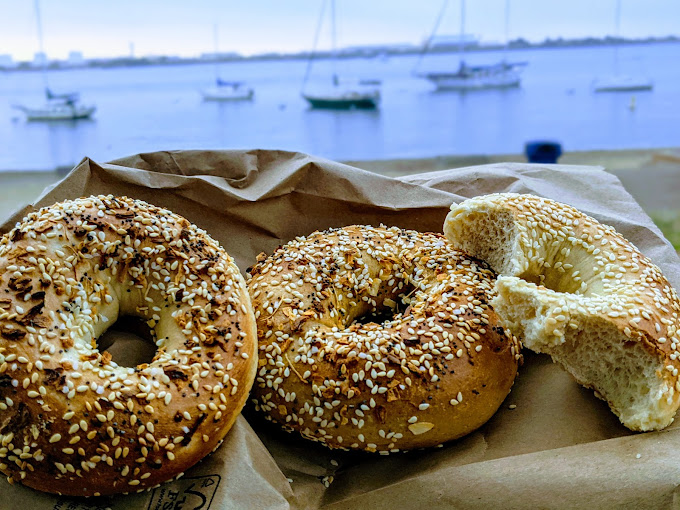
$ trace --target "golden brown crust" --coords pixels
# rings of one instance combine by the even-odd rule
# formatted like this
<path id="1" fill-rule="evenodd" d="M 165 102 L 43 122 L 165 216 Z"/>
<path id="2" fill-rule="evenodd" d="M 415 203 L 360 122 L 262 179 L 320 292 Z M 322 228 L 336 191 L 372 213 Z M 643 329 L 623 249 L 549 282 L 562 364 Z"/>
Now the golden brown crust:
<path id="1" fill-rule="evenodd" d="M 495 275 L 481 263 L 452 248 L 442 236 L 392 228 L 353 226 L 298 238 L 252 267 L 248 285 L 257 321 L 260 344 L 259 370 L 253 393 L 255 407 L 264 412 L 266 417 L 332 448 L 359 449 L 384 453 L 440 444 L 474 430 L 489 419 L 510 391 L 521 355 L 519 342 L 497 325 L 497 317 L 489 305 Z M 371 322 L 371 313 L 390 312 L 387 316 L 375 322 Z"/>
<path id="2" fill-rule="evenodd" d="M 0 470 L 11 480 L 48 492 L 84 496 L 134 491 L 154 486 L 185 471 L 218 445 L 245 403 L 256 369 L 256 338 L 254 318 L 243 278 L 227 253 L 202 230 L 170 211 L 125 197 L 97 196 L 60 203 L 32 214 L 0 240 Z M 120 314 L 143 317 L 153 332 L 158 350 L 152 362 L 132 368 L 120 367 L 96 348 L 96 339 Z"/>
<path id="3" fill-rule="evenodd" d="M 477 256 L 486 255 L 499 276 L 497 289 L 500 293 L 497 310 L 508 309 L 508 316 L 513 315 L 513 303 L 500 303 L 511 293 L 516 305 L 520 300 L 535 303 L 540 310 L 540 325 L 534 320 L 529 331 L 525 331 L 517 320 L 513 331 L 522 337 L 526 347 L 549 354 L 571 372 L 580 384 L 594 389 L 612 408 L 626 426 L 637 431 L 662 428 L 669 424 L 680 404 L 680 385 L 678 376 L 680 349 L 680 302 L 676 293 L 657 266 L 614 229 L 567 205 L 537 196 L 506 193 L 481 196 L 453 205 L 444 226 L 448 239 Z M 646 413 L 629 411 L 634 402 L 621 402 L 572 364 L 569 359 L 575 336 L 585 335 L 588 330 L 616 330 L 617 341 L 629 350 L 641 348 L 640 367 L 653 366 L 650 387 L 660 387 L 659 393 L 641 394 L 651 402 Z M 470 228 L 479 233 L 480 216 L 489 217 L 488 222 L 507 224 L 507 242 L 484 243 L 470 235 Z"/>

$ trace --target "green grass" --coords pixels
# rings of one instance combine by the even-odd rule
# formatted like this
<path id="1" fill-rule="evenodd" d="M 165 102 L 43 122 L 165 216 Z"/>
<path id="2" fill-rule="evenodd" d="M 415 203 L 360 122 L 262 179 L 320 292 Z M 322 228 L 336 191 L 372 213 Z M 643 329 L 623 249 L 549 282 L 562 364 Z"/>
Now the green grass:
<path id="1" fill-rule="evenodd" d="M 680 251 L 680 210 L 664 210 L 662 211 L 650 211 L 648 213 L 655 223 L 677 251 Z"/>

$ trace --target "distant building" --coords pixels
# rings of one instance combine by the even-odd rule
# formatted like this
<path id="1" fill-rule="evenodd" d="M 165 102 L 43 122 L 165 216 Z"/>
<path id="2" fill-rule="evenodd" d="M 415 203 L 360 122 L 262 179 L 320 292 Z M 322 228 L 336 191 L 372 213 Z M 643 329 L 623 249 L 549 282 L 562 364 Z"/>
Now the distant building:
<path id="1" fill-rule="evenodd" d="M 70 51 L 66 63 L 69 67 L 80 67 L 85 65 L 85 60 L 81 51 Z"/>
<path id="2" fill-rule="evenodd" d="M 0 68 L 13 68 L 17 66 L 17 63 L 14 62 L 12 56 L 8 54 L 0 54 Z"/>
<path id="3" fill-rule="evenodd" d="M 33 61 L 32 62 L 32 66 L 36 67 L 40 67 L 44 66 L 48 64 L 48 59 L 46 53 L 42 52 L 36 52 L 34 55 Z"/>

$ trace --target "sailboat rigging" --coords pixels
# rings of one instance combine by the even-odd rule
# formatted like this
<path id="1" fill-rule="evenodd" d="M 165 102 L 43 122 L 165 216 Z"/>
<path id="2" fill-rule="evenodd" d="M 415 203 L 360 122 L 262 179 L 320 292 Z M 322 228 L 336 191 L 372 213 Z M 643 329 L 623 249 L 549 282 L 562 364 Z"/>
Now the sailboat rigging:
<path id="1" fill-rule="evenodd" d="M 204 100 L 209 101 L 230 101 L 249 100 L 253 98 L 255 92 L 252 88 L 245 86 L 245 82 L 223 80 L 220 75 L 219 61 L 218 27 L 216 23 L 213 27 L 214 54 L 215 64 L 215 86 L 204 89 L 202 93 Z"/>
<path id="2" fill-rule="evenodd" d="M 13 105 L 14 108 L 24 112 L 27 120 L 33 121 L 66 120 L 73 120 L 90 118 L 96 110 L 95 105 L 85 105 L 80 102 L 79 93 L 75 92 L 60 94 L 53 93 L 49 85 L 47 69 L 47 61 L 44 50 L 42 25 L 39 0 L 35 0 L 36 23 L 40 55 L 43 55 L 42 67 L 41 71 L 45 93 L 46 101 L 45 105 L 38 107 L 30 107 L 22 105 Z"/>
<path id="3" fill-rule="evenodd" d="M 380 82 L 373 80 L 365 80 L 355 81 L 339 78 L 337 71 L 337 53 L 335 0 L 330 0 L 331 34 L 331 53 L 330 57 L 332 69 L 330 86 L 309 90 L 307 86 L 311 73 L 312 63 L 314 59 L 321 27 L 323 22 L 326 5 L 326 0 L 323 0 L 321 10 L 315 35 L 313 48 L 309 59 L 302 86 L 302 97 L 314 108 L 337 109 L 376 109 L 380 101 Z"/>
<path id="4" fill-rule="evenodd" d="M 619 43 L 617 40 L 614 45 L 613 63 L 614 73 L 612 76 L 597 79 L 593 83 L 593 90 L 596 92 L 610 92 L 647 91 L 653 89 L 653 82 L 648 78 L 639 76 L 621 75 L 619 67 Z M 616 0 L 615 17 L 615 38 L 620 40 L 621 8 L 621 0 Z"/>
<path id="5" fill-rule="evenodd" d="M 437 18 L 431 35 L 427 41 L 416 65 L 415 74 L 432 82 L 438 90 L 456 90 L 460 91 L 490 89 L 498 89 L 519 87 L 521 82 L 521 71 L 527 62 L 508 62 L 506 56 L 496 64 L 471 66 L 466 63 L 464 58 L 465 48 L 465 11 L 466 7 L 465 0 L 460 0 L 461 11 L 460 16 L 459 65 L 458 70 L 451 72 L 431 72 L 419 73 L 417 70 L 424 56 L 430 49 L 436 33 L 447 8 L 448 0 L 445 0 Z M 505 27 L 506 35 L 505 54 L 507 56 L 508 38 L 509 0 L 506 0 L 505 9 Z"/>

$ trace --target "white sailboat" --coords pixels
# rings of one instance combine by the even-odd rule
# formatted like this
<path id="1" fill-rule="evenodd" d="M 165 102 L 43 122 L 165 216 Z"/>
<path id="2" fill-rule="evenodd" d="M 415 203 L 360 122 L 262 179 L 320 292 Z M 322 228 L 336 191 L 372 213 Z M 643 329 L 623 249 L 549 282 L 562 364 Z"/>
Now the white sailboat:
<path id="1" fill-rule="evenodd" d="M 217 60 L 219 58 L 218 39 L 218 28 L 216 24 L 213 27 L 213 33 L 215 52 L 214 56 L 216 60 L 215 66 L 215 85 L 207 88 L 201 91 L 204 100 L 209 101 L 238 101 L 251 100 L 254 96 L 254 90 L 243 82 L 237 81 L 228 81 L 221 79 L 219 71 L 219 64 Z"/>
<path id="2" fill-rule="evenodd" d="M 225 81 L 218 78 L 215 86 L 207 88 L 202 91 L 203 99 L 207 101 L 234 101 L 251 100 L 254 96 L 254 91 L 252 88 L 248 87 L 242 82 Z"/>
<path id="3" fill-rule="evenodd" d="M 330 0 L 331 12 L 331 36 L 332 42 L 331 59 L 334 67 L 330 84 L 312 88 L 307 85 L 310 74 L 312 62 L 317 45 L 321 26 L 323 20 L 326 3 L 324 0 L 316 32 L 313 51 L 309 61 L 303 82 L 302 95 L 312 108 L 333 109 L 374 109 L 378 107 L 381 98 L 380 89 L 380 81 L 374 80 L 341 79 L 335 70 L 336 60 L 336 33 L 335 10 L 335 0 Z"/>
<path id="4" fill-rule="evenodd" d="M 433 83 L 438 90 L 446 90 L 467 91 L 489 89 L 499 89 L 519 87 L 521 83 L 521 71 L 527 62 L 508 62 L 506 58 L 496 64 L 469 66 L 464 59 L 465 44 L 464 40 L 465 26 L 465 0 L 461 0 L 460 4 L 461 8 L 460 27 L 459 66 L 456 71 L 416 73 L 417 76 L 427 79 Z M 432 33 L 416 66 L 418 67 L 424 54 L 428 51 L 447 6 L 448 0 L 445 0 Z M 509 0 L 506 0 L 505 15 L 506 51 L 508 38 Z"/>
<path id="5" fill-rule="evenodd" d="M 81 104 L 77 93 L 61 94 L 53 94 L 48 87 L 46 90 L 46 102 L 43 106 L 31 107 L 20 105 L 14 105 L 14 108 L 24 112 L 28 121 L 74 120 L 90 118 L 96 110 L 96 106 Z"/>
<path id="6" fill-rule="evenodd" d="M 636 76 L 621 74 L 619 67 L 619 44 L 615 44 L 614 49 L 614 75 L 599 78 L 593 81 L 592 87 L 595 92 L 617 92 L 640 91 L 648 91 L 653 89 L 653 83 L 651 79 L 643 76 Z M 621 6 L 621 0 L 616 0 L 615 25 L 615 37 L 620 38 Z"/>
<path id="7" fill-rule="evenodd" d="M 96 106 L 92 105 L 82 104 L 80 101 L 79 93 L 75 92 L 60 94 L 54 94 L 49 87 L 47 71 L 46 67 L 47 63 L 45 58 L 42 65 L 42 73 L 45 90 L 46 101 L 43 105 L 37 106 L 13 105 L 13 107 L 25 113 L 27 120 L 32 121 L 76 120 L 90 118 L 96 110 Z M 36 21 L 40 53 L 44 55 L 44 51 L 42 27 L 39 0 L 35 0 Z"/>

